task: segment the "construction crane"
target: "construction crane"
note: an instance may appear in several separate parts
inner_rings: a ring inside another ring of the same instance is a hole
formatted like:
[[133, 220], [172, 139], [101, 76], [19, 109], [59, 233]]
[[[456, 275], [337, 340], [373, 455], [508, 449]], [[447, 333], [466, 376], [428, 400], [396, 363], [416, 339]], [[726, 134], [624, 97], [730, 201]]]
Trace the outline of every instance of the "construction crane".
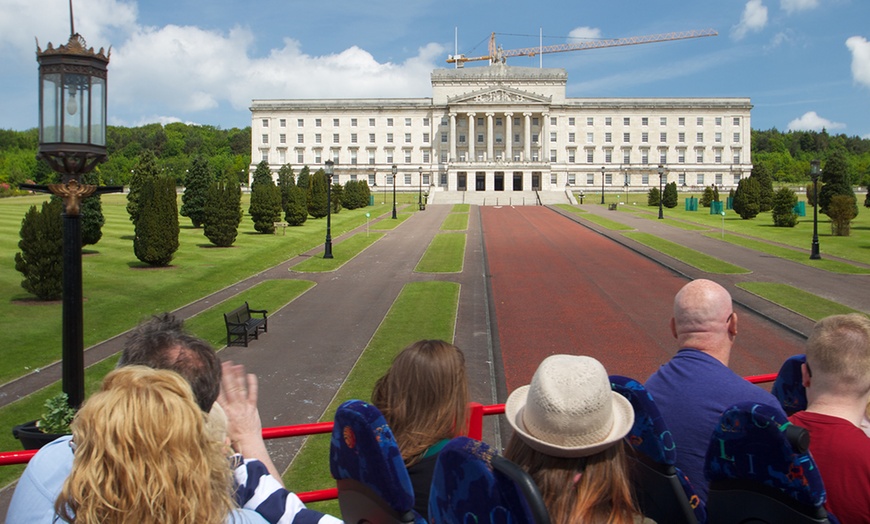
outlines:
[[541, 54], [633, 45], [706, 37], [717, 36], [718, 32], [712, 29], [705, 29], [640, 36], [610, 39], [598, 39], [575, 43], [571, 43], [506, 50], [496, 44], [495, 37], [496, 33], [492, 32], [489, 43], [489, 54], [484, 56], [470, 57], [460, 54], [448, 56], [447, 63], [455, 63], [457, 67], [463, 67], [464, 62], [489, 60], [490, 64], [503, 63], [508, 57], [526, 56], [531, 57]]

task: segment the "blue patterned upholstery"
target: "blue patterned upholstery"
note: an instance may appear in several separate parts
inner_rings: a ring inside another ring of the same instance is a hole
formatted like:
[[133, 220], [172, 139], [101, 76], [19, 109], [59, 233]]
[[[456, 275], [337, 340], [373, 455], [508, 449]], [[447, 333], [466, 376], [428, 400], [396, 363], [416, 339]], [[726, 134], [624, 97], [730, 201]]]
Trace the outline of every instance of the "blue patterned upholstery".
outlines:
[[779, 400], [782, 407], [786, 414], [790, 416], [796, 412], [805, 410], [807, 406], [806, 390], [802, 382], [801, 365], [806, 362], [806, 357], [803, 353], [788, 358], [783, 364], [778, 373], [772, 388], [773, 395]]
[[[744, 402], [732, 406], [723, 413], [718, 426], [714, 431], [706, 456], [705, 473], [710, 483], [708, 506], [711, 522], [720, 509], [731, 511], [739, 510], [749, 515], [754, 511], [762, 511], [765, 504], [761, 501], [757, 510], [752, 507], [760, 498], [754, 495], [753, 503], [738, 504], [737, 492], [760, 494], [779, 503], [780, 512], [790, 509], [799, 511], [798, 515], [812, 517], [811, 522], [828, 522], [823, 507], [826, 497], [821, 477], [808, 450], [808, 435], [803, 429], [792, 425], [775, 407], [751, 402]], [[719, 506], [717, 500], [718, 495], [727, 495], [727, 502]], [[791, 516], [785, 521], [794, 522], [795, 517]], [[761, 518], [760, 522], [770, 522]]]
[[[441, 524], [522, 524], [526, 523], [549, 524], [549, 519], [539, 492], [530, 477], [516, 465], [497, 455], [495, 451], [486, 444], [466, 437], [456, 437], [445, 446], [439, 454], [434, 473], [429, 503], [429, 517], [431, 522]], [[499, 460], [511, 466], [525, 478], [525, 490], [494, 466]]]
[[697, 495], [688, 478], [675, 465], [678, 449], [652, 397], [638, 381], [624, 376], [610, 375], [611, 389], [623, 396], [632, 404], [636, 420], [625, 439], [636, 452], [637, 462], [632, 467], [632, 478], [642, 511], [647, 516], [659, 522], [704, 522], [706, 518], [705, 504]]
[[[336, 412], [330, 447], [330, 470], [338, 485], [341, 505], [344, 486], [357, 487], [356, 483], [362, 484], [365, 496], [374, 495], [394, 513], [398, 522], [426, 522], [413, 512], [414, 496], [409, 476], [393, 434], [379, 410], [369, 403], [358, 400], [350, 400], [342, 404]], [[348, 509], [342, 504], [342, 514]]]

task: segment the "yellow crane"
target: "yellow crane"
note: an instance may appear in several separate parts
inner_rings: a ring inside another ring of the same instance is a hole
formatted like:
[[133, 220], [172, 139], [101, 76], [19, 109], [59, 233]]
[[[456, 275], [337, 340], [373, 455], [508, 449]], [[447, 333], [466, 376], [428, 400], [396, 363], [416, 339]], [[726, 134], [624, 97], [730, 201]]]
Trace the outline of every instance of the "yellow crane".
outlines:
[[539, 54], [622, 46], [707, 37], [718, 35], [717, 31], [710, 29], [704, 30], [694, 30], [650, 35], [608, 39], [594, 39], [581, 42], [505, 50], [501, 46], [497, 46], [495, 38], [496, 33], [492, 32], [489, 43], [489, 54], [484, 56], [468, 57], [462, 54], [448, 56], [447, 63], [454, 63], [463, 68], [464, 62], [489, 60], [490, 64], [499, 63], [504, 63], [508, 57], [527, 56], [532, 57]]

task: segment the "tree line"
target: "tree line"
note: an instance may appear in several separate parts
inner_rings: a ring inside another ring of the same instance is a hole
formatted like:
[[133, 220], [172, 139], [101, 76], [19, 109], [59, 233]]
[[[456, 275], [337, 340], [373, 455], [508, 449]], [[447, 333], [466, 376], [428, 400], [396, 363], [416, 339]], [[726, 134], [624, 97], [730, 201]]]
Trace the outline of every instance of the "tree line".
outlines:
[[817, 159], [824, 165], [830, 156], [836, 151], [841, 157], [849, 177], [848, 182], [855, 186], [870, 186], [870, 140], [856, 136], [848, 136], [844, 134], [830, 135], [824, 129], [820, 132], [812, 131], [801, 131], [781, 132], [774, 128], [766, 131], [753, 130], [751, 137], [752, 165], [763, 165], [774, 181], [784, 183], [801, 183], [809, 180], [810, 162]]

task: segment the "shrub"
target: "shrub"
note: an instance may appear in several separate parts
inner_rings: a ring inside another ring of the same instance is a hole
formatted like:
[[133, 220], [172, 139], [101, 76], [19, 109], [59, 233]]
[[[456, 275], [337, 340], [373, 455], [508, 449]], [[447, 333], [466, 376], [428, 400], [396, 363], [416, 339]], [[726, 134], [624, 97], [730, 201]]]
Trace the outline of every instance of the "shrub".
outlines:
[[749, 177], [740, 180], [733, 200], [733, 210], [740, 215], [742, 219], [751, 219], [757, 216], [760, 211], [760, 189], [758, 181], [755, 178]]
[[322, 168], [311, 176], [311, 184], [308, 193], [308, 213], [315, 218], [324, 218], [327, 214], [327, 178]]
[[205, 221], [205, 203], [207, 196], [208, 190], [213, 178], [209, 168], [207, 160], [203, 157], [197, 156], [193, 161], [184, 181], [185, 189], [182, 195], [182, 205], [180, 214], [190, 219], [194, 228], [200, 228]]
[[274, 222], [280, 221], [282, 209], [281, 204], [281, 190], [272, 183], [271, 179], [267, 182], [258, 182], [253, 185], [252, 190], [249, 211], [256, 231], [270, 234], [274, 232]]
[[344, 187], [337, 183], [332, 185], [331, 189], [331, 193], [330, 197], [332, 206], [332, 213], [335, 214], [339, 213], [342, 207], [342, 202], [344, 190]]
[[851, 196], [843, 195], [834, 195], [828, 205], [826, 213], [831, 219], [832, 234], [836, 236], [850, 236], [850, 222], [858, 215], [855, 211], [856, 207], [856, 198]]
[[718, 202], [720, 201], [720, 197], [718, 189], [714, 184], [712, 187], [713, 196], [713, 200], [714, 202]]
[[714, 200], [713, 193], [713, 188], [706, 186], [699, 202], [702, 207], [709, 207]]
[[206, 220], [204, 224], [204, 234], [209, 241], [220, 247], [229, 247], [234, 243], [242, 217], [241, 202], [241, 191], [237, 181], [227, 177], [226, 179], [213, 182], [209, 189], [206, 202]]
[[794, 208], [798, 201], [797, 195], [789, 187], [783, 187], [774, 194], [772, 213], [773, 222], [776, 227], [794, 227], [797, 223], [797, 213], [794, 212]]
[[678, 203], [678, 193], [677, 186], [676, 182], [671, 182], [665, 185], [664, 192], [662, 198], [662, 203], [664, 207], [671, 209], [676, 207]]
[[170, 263], [179, 246], [179, 229], [176, 188], [174, 177], [163, 176], [148, 181], [142, 186], [139, 200], [140, 206], [139, 217], [135, 227], [134, 248], [134, 254], [141, 261], [153, 266], [165, 266]]
[[281, 209], [286, 212], [287, 205], [289, 198], [289, 187], [295, 185], [293, 169], [289, 164], [285, 164], [279, 169], [278, 174], [277, 186], [281, 192]]
[[18, 246], [21, 251], [15, 255], [15, 269], [25, 275], [21, 285], [25, 290], [43, 300], [56, 300], [62, 296], [63, 249], [62, 202], [58, 199], [52, 199], [43, 203], [40, 210], [32, 205], [22, 221]]
[[648, 192], [647, 205], [649, 206], [658, 207], [660, 200], [660, 190], [656, 187], [651, 187]]
[[261, 183], [269, 183], [274, 184], [271, 172], [269, 165], [267, 161], [263, 160], [257, 166], [253, 174], [252, 180], [251, 187]]
[[285, 207], [285, 221], [292, 226], [298, 226], [304, 224], [308, 216], [306, 193], [299, 187], [295, 185], [291, 185], [287, 187], [287, 203]]
[[129, 186], [127, 210], [134, 225], [136, 224], [139, 217], [140, 209], [140, 193], [146, 181], [157, 178], [158, 174], [157, 159], [154, 153], [150, 150], [145, 150], [140, 156], [137, 166], [130, 179]]
[[69, 405], [68, 397], [66, 393], [60, 393], [44, 401], [44, 405], [45, 411], [37, 422], [36, 426], [44, 433], [49, 434], [70, 434], [70, 426], [75, 414], [75, 409]]

